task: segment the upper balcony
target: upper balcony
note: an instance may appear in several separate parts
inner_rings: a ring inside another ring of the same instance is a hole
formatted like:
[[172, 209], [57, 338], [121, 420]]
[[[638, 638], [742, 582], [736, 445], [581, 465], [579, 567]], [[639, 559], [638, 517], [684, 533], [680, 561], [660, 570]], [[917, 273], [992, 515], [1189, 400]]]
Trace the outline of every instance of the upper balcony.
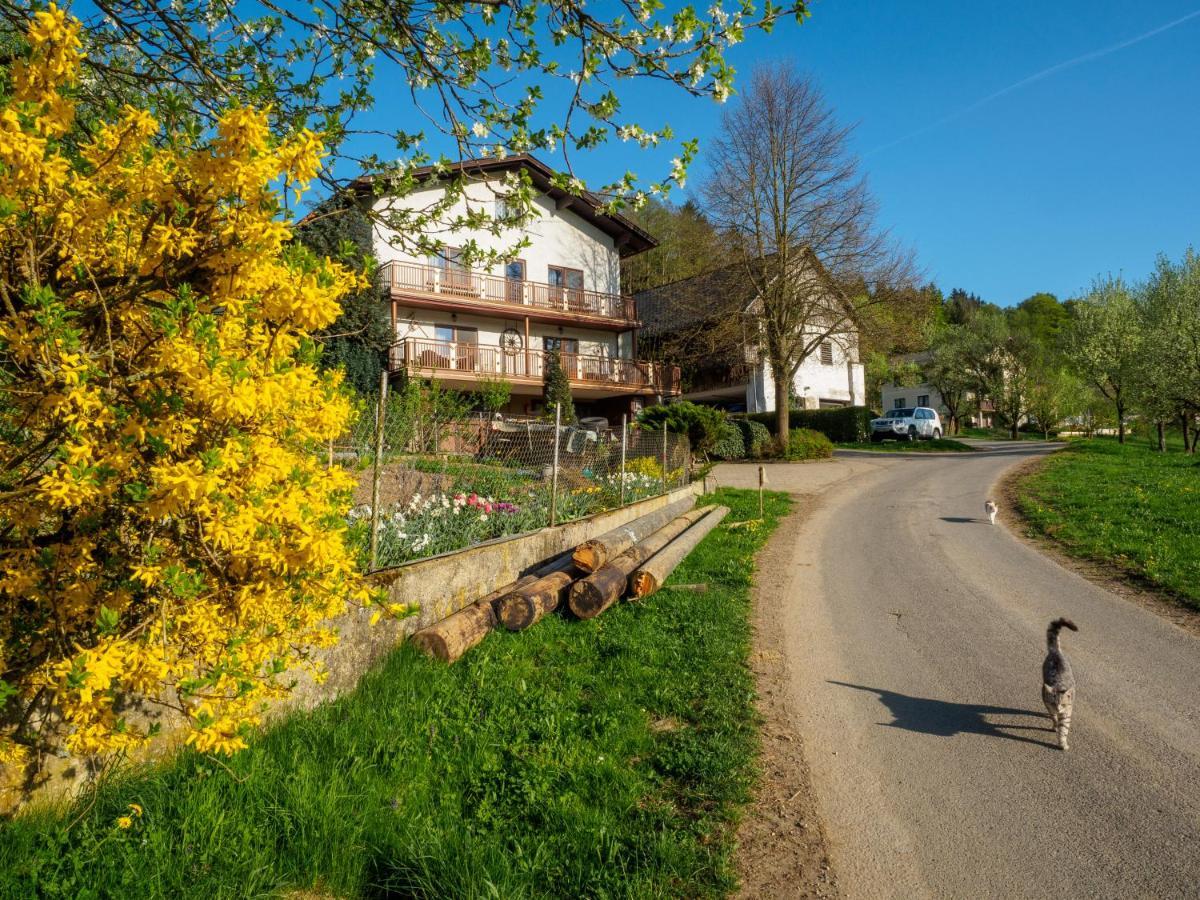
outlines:
[[534, 320], [572, 323], [595, 328], [623, 331], [638, 327], [634, 299], [629, 296], [499, 276], [464, 269], [442, 268], [423, 264], [394, 261], [383, 266], [384, 283], [389, 287], [391, 297], [409, 304], [462, 312], [468, 310], [508, 317], [528, 317]]

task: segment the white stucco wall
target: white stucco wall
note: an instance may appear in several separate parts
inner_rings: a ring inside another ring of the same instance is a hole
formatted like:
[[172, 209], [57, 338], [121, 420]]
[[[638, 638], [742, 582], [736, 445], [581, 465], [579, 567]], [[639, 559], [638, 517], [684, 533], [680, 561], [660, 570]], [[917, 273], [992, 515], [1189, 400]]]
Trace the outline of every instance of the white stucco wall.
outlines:
[[[570, 210], [557, 210], [553, 201], [545, 195], [538, 195], [533, 201], [539, 218], [522, 228], [498, 236], [482, 230], [448, 231], [437, 236], [448, 246], [459, 246], [472, 239], [484, 250], [504, 251], [514, 246], [524, 234], [530, 238], [530, 246], [516, 252], [516, 256], [525, 261], [527, 281], [546, 283], [550, 265], [582, 270], [585, 289], [616, 294], [620, 292], [620, 260], [613, 239]], [[469, 206], [493, 213], [496, 194], [501, 182], [497, 179], [473, 182], [466, 187], [465, 194], [446, 215], [447, 221], [466, 213]], [[375, 211], [385, 215], [389, 208], [424, 209], [440, 197], [443, 189], [435, 184], [419, 188], [404, 198], [380, 198], [375, 201]], [[397, 233], [379, 223], [375, 229], [375, 252], [381, 264], [394, 261], [425, 263], [426, 258], [396, 248]], [[503, 266], [496, 265], [491, 274], [503, 275]]]
[[[827, 404], [868, 405], [865, 393], [865, 376], [863, 366], [857, 362], [857, 338], [847, 333], [831, 341], [833, 356], [832, 363], [822, 363], [819, 349], [813, 353], [801, 364], [794, 378], [796, 397], [805, 398], [807, 408], [819, 408], [823, 400]], [[772, 412], [776, 409], [777, 387], [765, 360], [754, 367], [751, 378], [746, 387], [747, 410], [751, 412]]]

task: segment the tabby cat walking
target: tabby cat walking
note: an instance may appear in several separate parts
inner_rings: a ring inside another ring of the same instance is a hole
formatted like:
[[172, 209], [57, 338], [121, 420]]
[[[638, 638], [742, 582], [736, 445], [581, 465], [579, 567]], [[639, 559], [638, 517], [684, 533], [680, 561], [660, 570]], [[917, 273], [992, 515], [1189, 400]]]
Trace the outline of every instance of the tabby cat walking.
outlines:
[[1042, 666], [1042, 696], [1056, 732], [1060, 748], [1065, 751], [1069, 749], [1068, 738], [1071, 724], [1075, 691], [1075, 681], [1069, 661], [1063, 652], [1060, 642], [1060, 632], [1063, 627], [1078, 632], [1077, 626], [1067, 618], [1058, 618], [1050, 623], [1047, 630], [1047, 654]]

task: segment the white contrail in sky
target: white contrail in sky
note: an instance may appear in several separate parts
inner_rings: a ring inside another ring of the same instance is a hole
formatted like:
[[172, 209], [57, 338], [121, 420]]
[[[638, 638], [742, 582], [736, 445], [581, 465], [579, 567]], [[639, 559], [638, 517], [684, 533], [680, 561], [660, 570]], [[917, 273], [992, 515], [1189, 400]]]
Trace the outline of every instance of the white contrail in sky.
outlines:
[[1103, 57], [1149, 39], [1200, 16], [1200, 8], [1181, 17], [1139, 35], [1051, 66], [997, 91], [928, 125], [867, 151], [863, 156], [868, 156], [901, 143], [961, 117], [1005, 95], [1062, 71]]

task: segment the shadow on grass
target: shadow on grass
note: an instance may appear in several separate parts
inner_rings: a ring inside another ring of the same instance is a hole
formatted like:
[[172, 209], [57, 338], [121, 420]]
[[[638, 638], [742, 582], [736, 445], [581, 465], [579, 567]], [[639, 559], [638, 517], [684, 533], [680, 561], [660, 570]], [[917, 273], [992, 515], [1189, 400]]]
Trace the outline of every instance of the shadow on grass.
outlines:
[[1041, 718], [1045, 714], [1024, 709], [975, 704], [966, 704], [907, 695], [888, 690], [832, 680], [827, 683], [875, 694], [893, 716], [893, 721], [877, 724], [940, 737], [951, 737], [961, 734], [974, 734], [1023, 742], [1057, 750], [1056, 744], [1009, 732], [1018, 731], [1052, 731], [1044, 726], [1020, 725], [989, 721], [986, 716], [1030, 716]]

